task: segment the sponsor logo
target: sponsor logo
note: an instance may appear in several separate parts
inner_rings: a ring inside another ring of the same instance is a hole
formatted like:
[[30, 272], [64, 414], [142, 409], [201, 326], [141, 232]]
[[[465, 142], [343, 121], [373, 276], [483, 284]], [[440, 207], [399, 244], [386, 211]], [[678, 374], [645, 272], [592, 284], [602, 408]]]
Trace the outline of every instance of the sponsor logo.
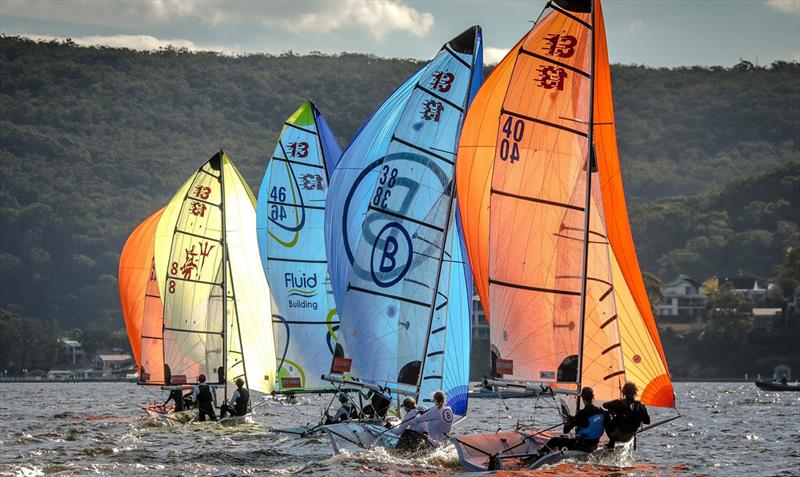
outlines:
[[316, 289], [318, 283], [318, 279], [316, 273], [309, 275], [305, 273], [293, 273], [289, 272], [284, 274], [284, 278], [285, 286], [288, 290], [287, 295], [289, 308], [312, 309], [316, 311], [319, 306], [317, 302], [313, 300], [317, 295], [318, 291]]

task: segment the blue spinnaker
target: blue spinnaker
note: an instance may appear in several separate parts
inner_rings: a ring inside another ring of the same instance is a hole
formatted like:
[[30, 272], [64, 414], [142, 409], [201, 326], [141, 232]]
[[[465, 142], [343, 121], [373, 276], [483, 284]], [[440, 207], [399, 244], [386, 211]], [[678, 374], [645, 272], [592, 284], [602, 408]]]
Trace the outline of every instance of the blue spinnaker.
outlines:
[[260, 187], [257, 205], [257, 221], [259, 249], [265, 274], [271, 286], [276, 357], [278, 366], [276, 389], [280, 391], [311, 390], [330, 388], [330, 384], [319, 377], [329, 371], [336, 344], [339, 321], [327, 271], [327, 260], [324, 246], [324, 212], [330, 172], [336, 167], [341, 151], [327, 124], [313, 103], [307, 100], [286, 121]]
[[469, 364], [471, 279], [455, 218], [454, 167], [459, 134], [466, 110], [482, 79], [482, 41], [479, 27], [472, 27], [443, 46], [438, 54], [396, 90], [371, 117], [345, 151], [332, 179], [325, 217], [326, 238], [332, 286], [341, 318], [340, 338], [345, 357], [352, 359], [351, 377], [392, 389], [397, 394], [418, 396], [425, 402], [436, 389], [444, 389], [456, 414], [465, 415]]

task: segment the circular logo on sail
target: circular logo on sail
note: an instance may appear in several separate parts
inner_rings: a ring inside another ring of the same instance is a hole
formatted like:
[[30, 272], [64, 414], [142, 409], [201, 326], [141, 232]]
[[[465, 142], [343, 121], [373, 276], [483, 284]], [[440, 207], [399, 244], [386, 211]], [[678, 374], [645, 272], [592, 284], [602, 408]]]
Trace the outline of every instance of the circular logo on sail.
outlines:
[[406, 274], [410, 268], [413, 256], [413, 245], [410, 235], [403, 226], [396, 222], [389, 222], [379, 232], [373, 245], [371, 256], [370, 271], [373, 282], [383, 288], [390, 287], [399, 282]]
[[[344, 202], [344, 208], [342, 216], [342, 238], [345, 252], [355, 274], [364, 280], [371, 279], [379, 284], [371, 270], [366, 270], [367, 264], [356, 260], [356, 250], [361, 240], [379, 249], [373, 252], [374, 260], [379, 260], [384, 244], [381, 235], [385, 230], [387, 215], [376, 211], [388, 210], [398, 215], [411, 215], [414, 202], [419, 192], [427, 189], [421, 186], [418, 181], [406, 175], [419, 167], [423, 167], [429, 171], [420, 175], [428, 177], [439, 183], [440, 188], [449, 192], [453, 178], [434, 161], [423, 155], [405, 151], [388, 154], [365, 166], [353, 183]], [[373, 213], [367, 213], [365, 219], [359, 224], [360, 234], [351, 234], [349, 219], [356, 214], [363, 215], [371, 209]], [[403, 229], [409, 237], [416, 237], [417, 233], [413, 229], [411, 234]], [[431, 255], [437, 254], [433, 248], [439, 245], [431, 245]], [[370, 268], [378, 270], [373, 263]], [[387, 258], [387, 266], [392, 262]], [[422, 254], [426, 250], [417, 250]], [[356, 236], [358, 241], [352, 241]], [[391, 248], [386, 251], [391, 253]]]

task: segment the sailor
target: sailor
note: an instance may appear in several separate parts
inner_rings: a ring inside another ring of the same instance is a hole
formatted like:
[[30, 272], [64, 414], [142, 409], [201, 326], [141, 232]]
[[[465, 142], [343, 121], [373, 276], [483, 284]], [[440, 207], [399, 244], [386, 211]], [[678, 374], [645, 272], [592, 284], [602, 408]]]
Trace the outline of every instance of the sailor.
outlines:
[[568, 434], [573, 428], [577, 428], [574, 438], [564, 436], [551, 438], [542, 448], [537, 458], [551, 452], [566, 448], [567, 449], [591, 452], [596, 449], [600, 438], [604, 431], [605, 411], [593, 404], [593, 390], [589, 387], [583, 387], [580, 395], [584, 405], [574, 416], [567, 416], [563, 433]]
[[216, 397], [214, 389], [206, 383], [206, 376], [203, 374], [199, 374], [198, 379], [199, 383], [193, 388], [192, 395], [192, 400], [196, 405], [198, 409], [198, 420], [202, 422], [206, 420], [207, 415], [212, 421], [216, 421], [216, 415], [214, 409], [214, 404], [216, 401]]
[[400, 424], [391, 431], [400, 436], [396, 448], [408, 452], [413, 452], [424, 448], [433, 447], [433, 445], [427, 437], [427, 422], [414, 422], [414, 418], [423, 414], [429, 410], [427, 408], [417, 405], [416, 400], [410, 397], [403, 400], [402, 407], [406, 412]]
[[780, 383], [784, 385], [786, 385], [788, 384], [788, 380], [786, 375], [784, 373], [780, 379]]
[[365, 405], [362, 411], [365, 416], [372, 418], [378, 418], [383, 419], [386, 417], [387, 413], [391, 406], [392, 401], [381, 393], [373, 390], [370, 390], [366, 398], [370, 400], [370, 404]]
[[609, 411], [610, 417], [606, 424], [606, 431], [609, 438], [607, 448], [612, 449], [616, 442], [629, 442], [635, 435], [637, 431], [642, 424], [650, 424], [650, 419], [645, 405], [635, 399], [638, 392], [637, 386], [631, 382], [627, 382], [622, 389], [623, 399], [618, 399], [604, 403], [603, 407]]
[[325, 416], [325, 424], [328, 424], [346, 421], [358, 418], [358, 411], [355, 405], [350, 400], [346, 393], [340, 393], [338, 398], [341, 405], [333, 417], [326, 413]]
[[237, 388], [234, 392], [230, 400], [222, 405], [220, 413], [220, 418], [225, 418], [227, 414], [234, 416], [242, 416], [248, 413], [249, 405], [249, 391], [244, 387], [245, 381], [241, 378], [237, 378], [235, 382]]
[[435, 442], [441, 441], [447, 438], [453, 424], [454, 416], [452, 409], [446, 403], [446, 396], [444, 392], [440, 390], [433, 393], [433, 399], [435, 406], [423, 413], [419, 414], [409, 421], [408, 427], [413, 427], [419, 429], [421, 425], [427, 425], [428, 437]]
[[184, 410], [184, 398], [183, 393], [181, 389], [175, 389], [171, 390], [167, 399], [162, 406], [166, 406], [171, 400], [174, 401], [174, 412], [180, 412]]

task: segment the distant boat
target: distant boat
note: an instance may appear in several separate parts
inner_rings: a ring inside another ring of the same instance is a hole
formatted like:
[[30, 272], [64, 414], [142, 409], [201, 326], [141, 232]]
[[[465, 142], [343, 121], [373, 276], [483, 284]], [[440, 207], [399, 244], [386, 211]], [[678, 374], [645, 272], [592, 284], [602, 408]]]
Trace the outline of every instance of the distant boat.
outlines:
[[327, 258], [324, 243], [324, 218], [329, 179], [342, 153], [330, 129], [317, 108], [311, 101], [305, 101], [285, 122], [261, 183], [256, 210], [259, 248], [262, 265], [272, 293], [272, 315], [277, 361], [276, 393], [327, 392], [337, 389], [329, 382], [321, 379], [322, 374], [329, 372], [337, 341], [339, 321], [328, 274]]
[[[414, 397], [421, 404], [430, 407], [435, 390], [444, 390], [455, 415], [463, 416], [467, 413], [472, 281], [461, 241], [455, 194], [455, 154], [464, 114], [482, 81], [482, 40], [480, 28], [475, 25], [446, 43], [434, 58], [398, 87], [368, 120], [345, 151], [333, 175], [326, 208], [326, 243], [332, 284], [341, 322], [334, 371], [341, 373], [328, 378], [351, 387], [364, 387], [398, 405], [404, 396]], [[387, 430], [378, 425], [348, 423], [325, 426], [336, 447], [337, 439], [364, 447], [373, 445]]]
[[[575, 412], [582, 387], [592, 387], [597, 402], [619, 398], [622, 386], [629, 380], [640, 388], [642, 402], [652, 406], [673, 408], [676, 398], [639, 266], [629, 226], [617, 149], [605, 29], [599, 0], [554, 0], [548, 3], [532, 30], [520, 40], [494, 70], [476, 96], [463, 127], [456, 166], [457, 190], [465, 239], [476, 285], [489, 325], [494, 378], [487, 385], [530, 391], [546, 386], [565, 400], [565, 409]], [[487, 470], [490, 465], [521, 465], [520, 458], [534, 456], [549, 437], [544, 429], [537, 432], [508, 431], [456, 436], [453, 440], [463, 466], [470, 470]]]
[[166, 206], [157, 226], [154, 259], [158, 290], [163, 302], [163, 325], [164, 381], [166, 389], [190, 389], [200, 374], [206, 375], [208, 383], [221, 390], [225, 401], [229, 396], [229, 386], [240, 376], [249, 390], [264, 393], [273, 392], [275, 376], [275, 356], [271, 322], [267, 317], [271, 316], [269, 288], [260, 265], [256, 235], [255, 199], [246, 183], [225, 153], [220, 151], [187, 180]]
[[755, 385], [760, 389], [766, 391], [800, 391], [800, 383], [783, 383], [779, 381], [755, 381]]

